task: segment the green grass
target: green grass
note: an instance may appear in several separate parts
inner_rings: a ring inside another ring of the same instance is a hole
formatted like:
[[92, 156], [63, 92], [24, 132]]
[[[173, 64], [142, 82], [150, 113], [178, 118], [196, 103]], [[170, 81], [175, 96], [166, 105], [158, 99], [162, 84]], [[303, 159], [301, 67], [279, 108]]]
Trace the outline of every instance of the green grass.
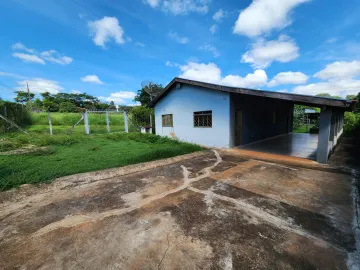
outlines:
[[7, 144], [7, 150], [21, 147], [28, 144], [32, 144], [38, 146], [49, 146], [44, 149], [39, 149], [31, 153], [12, 155], [0, 155], [0, 191], [7, 190], [25, 184], [36, 184], [49, 182], [55, 178], [72, 174], [92, 171], [161, 159], [202, 150], [201, 146], [175, 141], [171, 139], [148, 134], [130, 133], [119, 133], [113, 134], [91, 136], [79, 135], [55, 135], [53, 136], [41, 134], [37, 136], [17, 135], [12, 135], [1, 138], [1, 145]]
[[[50, 114], [53, 128], [53, 134], [65, 134], [81, 117], [81, 113], [64, 113], [54, 112]], [[39, 133], [49, 133], [48, 113], [41, 112], [39, 113], [31, 113], [31, 125], [25, 128], [30, 132]], [[94, 134], [100, 134], [107, 133], [105, 113], [89, 113], [88, 115], [91, 133]], [[110, 132], [120, 132], [124, 131], [124, 117], [122, 113], [109, 113], [110, 127]], [[84, 123], [82, 120], [79, 125], [73, 130], [73, 133], [80, 134], [84, 134]]]
[[309, 125], [308, 128], [308, 132], [306, 132], [306, 125], [303, 125], [293, 130], [293, 133], [309, 133], [310, 128], [314, 125]]

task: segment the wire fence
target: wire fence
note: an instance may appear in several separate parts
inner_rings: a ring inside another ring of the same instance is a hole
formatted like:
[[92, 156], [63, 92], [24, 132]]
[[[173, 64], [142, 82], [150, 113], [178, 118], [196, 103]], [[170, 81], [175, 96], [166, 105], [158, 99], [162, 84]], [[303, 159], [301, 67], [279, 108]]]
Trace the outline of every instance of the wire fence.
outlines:
[[[15, 111], [16, 113], [16, 120], [13, 115], [9, 115], [9, 109], [5, 107], [6, 108], [0, 108], [0, 120], [1, 126], [0, 133], [17, 132], [22, 131], [29, 133], [65, 134], [100, 134], [120, 132], [134, 132], [153, 133], [153, 120], [151, 115], [145, 115], [139, 116], [124, 111], [110, 110], [84, 110], [83, 112], [73, 113], [48, 112], [42, 111], [35, 111], [29, 112], [26, 110], [17, 108]], [[26, 119], [26, 122], [21, 121], [21, 119]]]

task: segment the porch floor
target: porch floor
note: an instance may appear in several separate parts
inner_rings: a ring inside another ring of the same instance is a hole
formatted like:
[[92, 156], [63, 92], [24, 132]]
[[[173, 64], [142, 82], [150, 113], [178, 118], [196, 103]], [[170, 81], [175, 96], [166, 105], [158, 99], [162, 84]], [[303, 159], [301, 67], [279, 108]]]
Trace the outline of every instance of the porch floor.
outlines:
[[293, 133], [275, 137], [246, 145], [240, 146], [238, 148], [252, 151], [270, 153], [274, 154], [291, 156], [309, 159], [316, 160], [316, 156], [318, 141], [318, 134]]

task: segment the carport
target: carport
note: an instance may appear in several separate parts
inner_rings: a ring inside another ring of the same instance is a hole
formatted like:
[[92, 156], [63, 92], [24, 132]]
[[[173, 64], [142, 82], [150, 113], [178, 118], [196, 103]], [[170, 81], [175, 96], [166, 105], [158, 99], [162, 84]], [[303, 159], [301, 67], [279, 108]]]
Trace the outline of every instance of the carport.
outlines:
[[293, 133], [289, 133], [291, 134], [280, 135], [276, 137], [264, 140], [246, 145], [239, 147], [242, 149], [259, 152], [272, 153], [270, 154], [284, 155], [304, 158], [314, 160], [316, 160], [317, 149], [318, 143], [318, 134]]
[[[241, 149], [274, 154], [298, 157], [315, 160], [320, 163], [327, 163], [329, 156], [336, 145], [343, 132], [344, 116], [344, 111], [351, 111], [354, 107], [354, 103], [348, 100], [291, 94], [238, 88], [231, 92], [231, 115], [235, 115], [232, 123], [234, 131], [234, 141], [233, 145]], [[292, 124], [293, 122], [294, 104], [321, 108], [319, 134], [298, 134], [292, 133], [293, 129]]]

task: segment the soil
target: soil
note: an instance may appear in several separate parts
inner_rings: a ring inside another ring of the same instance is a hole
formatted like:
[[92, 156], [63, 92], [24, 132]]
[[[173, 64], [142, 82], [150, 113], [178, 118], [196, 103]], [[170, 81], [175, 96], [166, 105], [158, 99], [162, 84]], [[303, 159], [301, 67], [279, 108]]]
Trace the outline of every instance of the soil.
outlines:
[[[311, 269], [356, 269], [358, 255], [356, 236], [353, 231], [355, 207], [353, 203], [354, 187], [354, 174], [331, 170], [324, 170], [323, 166], [304, 168], [302, 160], [300, 166], [296, 166], [296, 160], [292, 159], [292, 163], [271, 162], [242, 157], [230, 151], [213, 150], [162, 163], [146, 164], [141, 172], [139, 167], [122, 168], [117, 176], [115, 170], [80, 175], [59, 179], [50, 184], [37, 187], [26, 185], [19, 189], [0, 193], [0, 269]], [[331, 158], [336, 166], [356, 166], [356, 162], [349, 159], [343, 165], [339, 156], [346, 155], [346, 147], [340, 144]]]

